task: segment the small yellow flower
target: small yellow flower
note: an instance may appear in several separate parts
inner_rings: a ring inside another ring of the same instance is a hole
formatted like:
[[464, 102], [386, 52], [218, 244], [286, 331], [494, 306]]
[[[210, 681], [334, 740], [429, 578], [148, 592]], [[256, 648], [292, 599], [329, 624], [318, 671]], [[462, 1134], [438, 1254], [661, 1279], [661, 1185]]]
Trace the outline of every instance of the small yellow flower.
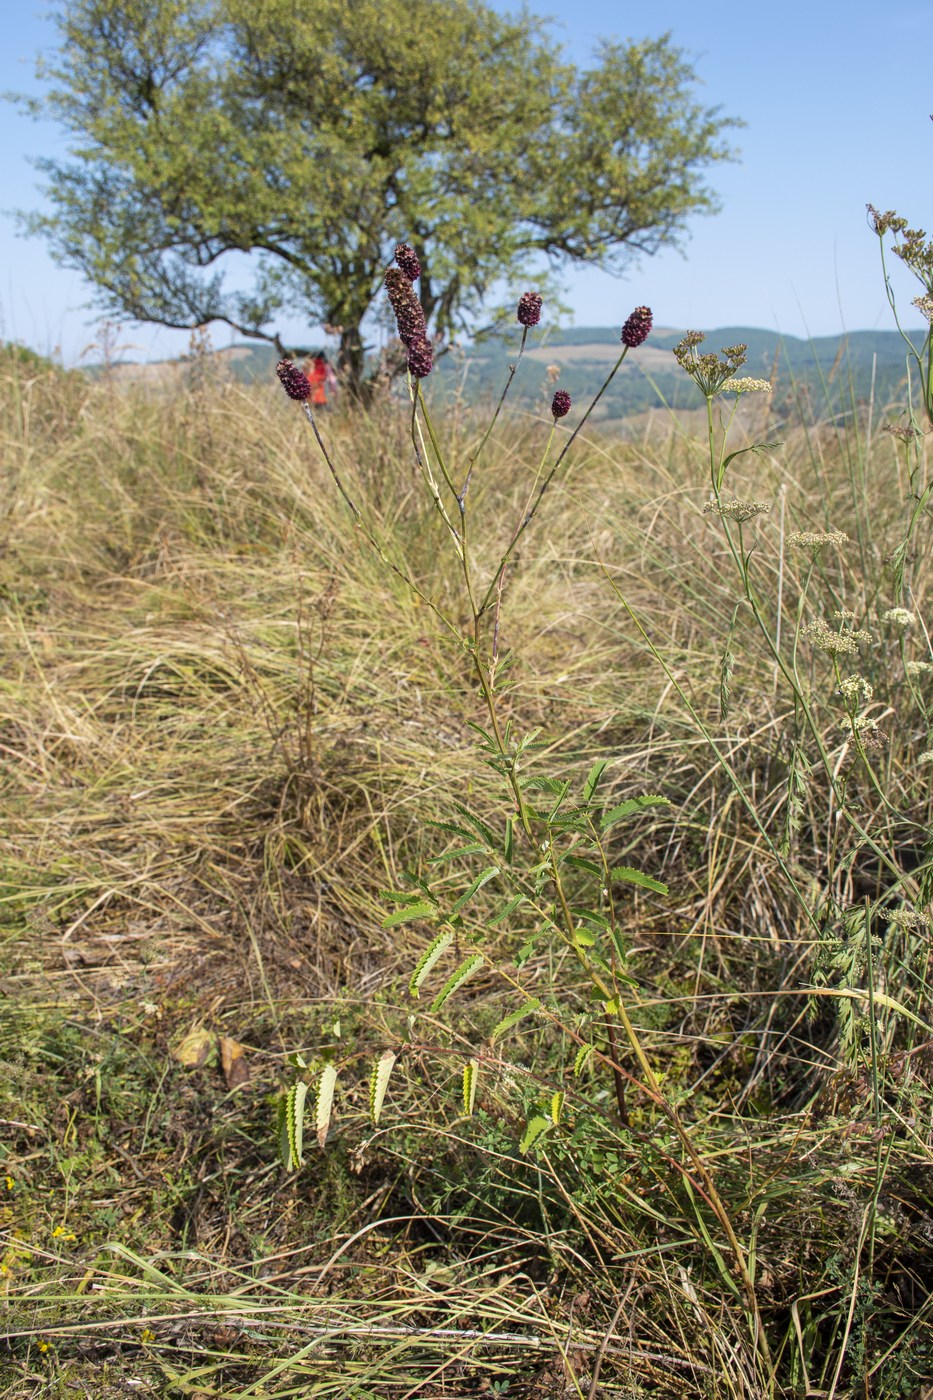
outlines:
[[156, 1333], [147, 1327], [142, 1330], [141, 1337], [141, 1342], [145, 1344], [153, 1343], [156, 1339]]
[[44, 1340], [39, 1340], [37, 1344], [39, 1352], [44, 1354], [51, 1349], [51, 1344]]
[[64, 1227], [60, 1225], [54, 1228], [52, 1232], [52, 1238], [59, 1238], [68, 1241], [74, 1241], [78, 1238], [74, 1233], [66, 1231]]
[[7, 1192], [8, 1191], [12, 1191], [14, 1188], [14, 1179], [11, 1175], [6, 1175], [4, 1179]]

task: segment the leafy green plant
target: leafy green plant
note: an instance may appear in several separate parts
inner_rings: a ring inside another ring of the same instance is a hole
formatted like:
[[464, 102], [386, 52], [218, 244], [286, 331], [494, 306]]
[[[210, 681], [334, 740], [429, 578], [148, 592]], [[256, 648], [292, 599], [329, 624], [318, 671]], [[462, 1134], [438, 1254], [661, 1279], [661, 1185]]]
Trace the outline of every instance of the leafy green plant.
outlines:
[[[627, 969], [629, 947], [617, 914], [625, 892], [634, 888], [665, 896], [666, 884], [614, 855], [616, 832], [646, 809], [667, 804], [661, 794], [643, 794], [618, 804], [599, 790], [609, 762], [601, 757], [578, 787], [572, 779], [543, 772], [536, 756], [546, 745], [538, 729], [524, 734], [502, 713], [512, 656], [499, 650], [504, 584], [516, 547], [532, 523], [570, 448], [631, 349], [645, 342], [653, 323], [649, 308], [637, 307], [624, 324], [619, 357], [561, 450], [551, 457], [557, 425], [571, 408], [570, 395], [557, 389], [551, 404], [553, 423], [524, 512], [511, 531], [489, 576], [482, 578], [476, 563], [472, 504], [483, 456], [542, 306], [538, 293], [523, 294], [516, 315], [523, 329], [519, 351], [490, 423], [459, 472], [442, 447], [421, 386], [433, 368], [433, 347], [427, 335], [425, 314], [411, 286], [421, 272], [415, 251], [403, 243], [384, 279], [408, 361], [414, 460], [457, 561], [469, 620], [467, 628], [400, 565], [389, 561], [384, 546], [343, 484], [309, 404], [309, 381], [291, 361], [280, 362], [277, 373], [288, 395], [304, 408], [338, 490], [368, 542], [457, 641], [468, 659], [486, 714], [487, 725], [473, 724], [482, 761], [498, 779], [500, 819], [496, 826], [461, 802], [453, 802], [451, 819], [430, 824], [455, 844], [431, 860], [428, 871], [409, 870], [405, 887], [385, 892], [394, 907], [383, 923], [388, 930], [413, 921], [427, 926], [429, 936], [409, 982], [409, 995], [417, 1001], [443, 964], [447, 975], [433, 997], [428, 1014], [434, 1024], [479, 973], [495, 976], [511, 990], [513, 1004], [491, 1032], [488, 1053], [463, 1055], [461, 1090], [465, 1114], [473, 1114], [484, 1076], [509, 1070], [496, 1048], [527, 1015], [545, 1020], [573, 1046], [574, 1056], [533, 1104], [520, 1138], [519, 1152], [532, 1153], [560, 1125], [574, 1098], [573, 1080], [587, 1064], [600, 1064], [611, 1075], [620, 1127], [628, 1127], [627, 1084], [651, 1105], [673, 1134], [673, 1189], [681, 1179], [711, 1214], [696, 1209], [697, 1228], [725, 1276], [737, 1275], [735, 1287], [747, 1315], [751, 1342], [765, 1376], [770, 1372], [770, 1356], [749, 1262], [711, 1172], [678, 1106], [653, 1068], [629, 1012], [638, 988]], [[419, 1038], [419, 1014], [412, 1010], [407, 1041], [384, 1051], [371, 1072], [370, 1109], [374, 1124], [380, 1121], [394, 1064], [407, 1049], [449, 1056], [450, 1050]], [[280, 1129], [285, 1165], [300, 1166], [305, 1090], [291, 1086], [282, 1105]], [[554, 975], [543, 996], [523, 981], [522, 968], [540, 943], [558, 952]], [[565, 955], [576, 966], [591, 1006], [580, 1015], [573, 1006], [574, 981], [563, 972]], [[333, 1065], [329, 1062], [318, 1079], [318, 1107], [326, 1094], [328, 1117], [333, 1093]], [[488, 915], [474, 917], [474, 902], [481, 891], [496, 892]], [[511, 925], [522, 930], [512, 941], [502, 935]], [[711, 1227], [722, 1231], [723, 1246], [713, 1242]]]

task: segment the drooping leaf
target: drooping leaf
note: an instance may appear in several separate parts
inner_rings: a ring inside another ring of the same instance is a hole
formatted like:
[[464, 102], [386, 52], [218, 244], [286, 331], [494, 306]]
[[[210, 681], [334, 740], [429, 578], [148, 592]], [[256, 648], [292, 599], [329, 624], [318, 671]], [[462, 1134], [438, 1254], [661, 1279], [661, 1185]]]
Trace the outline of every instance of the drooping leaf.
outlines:
[[453, 849], [431, 858], [430, 864], [439, 864], [456, 859], [486, 852], [486, 847], [477, 841], [469, 845]]
[[514, 823], [513, 818], [509, 817], [506, 822], [504, 842], [503, 843], [503, 852], [506, 863], [511, 865], [513, 859], [514, 845]]
[[488, 921], [488, 927], [493, 927], [497, 925], [510, 915], [525, 902], [525, 896], [521, 895], [517, 895], [508, 901], [498, 914]]
[[425, 902], [420, 902], [397, 911], [384, 919], [381, 926], [385, 929], [389, 929], [407, 922], [432, 917], [438, 912], [435, 905]]
[[435, 937], [422, 954], [417, 963], [409, 983], [409, 992], [413, 997], [418, 997], [420, 989], [433, 967], [446, 950], [454, 942], [454, 934], [452, 930], [446, 929]]
[[535, 1115], [529, 1121], [519, 1147], [520, 1153], [525, 1154], [540, 1138], [546, 1132], [553, 1126], [551, 1119], [540, 1115]]
[[540, 1008], [542, 1002], [537, 998], [532, 998], [510, 1012], [496, 1025], [491, 1034], [490, 1041], [493, 1045], [505, 1032], [509, 1030], [525, 1017], [532, 1014]]
[[565, 1095], [563, 1091], [556, 1091], [551, 1098], [550, 1111], [551, 1120], [554, 1125], [559, 1125], [561, 1118], [565, 1099]]
[[484, 964], [485, 960], [481, 954], [472, 954], [465, 959], [449, 979], [436, 998], [431, 1007], [431, 1012], [436, 1014], [454, 992], [455, 992]]
[[575, 1059], [573, 1072], [575, 1077], [579, 1077], [588, 1066], [592, 1058], [594, 1052], [594, 1048], [592, 1044], [584, 1044], [578, 1050]]
[[579, 906], [571, 906], [571, 912], [578, 917], [583, 919], [593, 924], [602, 929], [607, 930], [611, 928], [610, 920], [601, 911], [589, 909]]
[[374, 1124], [378, 1124], [382, 1109], [391, 1073], [397, 1058], [396, 1052], [387, 1049], [380, 1057], [374, 1066], [371, 1074], [369, 1099], [370, 1115]]
[[473, 1114], [479, 1075], [479, 1062], [475, 1059], [471, 1059], [464, 1065], [463, 1072], [462, 1093], [465, 1113], [469, 1116]]
[[451, 916], [457, 914], [473, 897], [482, 887], [500, 873], [500, 866], [490, 866], [485, 869], [474, 878], [466, 890], [456, 901], [450, 911]]
[[471, 813], [468, 809], [461, 804], [456, 802], [452, 804], [460, 814], [491, 848], [495, 848], [497, 844], [493, 832], [489, 826]]
[[590, 770], [584, 785], [582, 793], [582, 804], [589, 804], [594, 795], [609, 762], [607, 759], [601, 759], [596, 761]]
[[318, 1145], [322, 1150], [325, 1145], [332, 1117], [334, 1096], [338, 1073], [335, 1065], [329, 1063], [324, 1066], [318, 1081], [315, 1121]]
[[581, 869], [597, 877], [603, 874], [602, 868], [597, 862], [571, 854], [564, 857], [562, 863], [577, 868]]
[[611, 868], [611, 877], [613, 881], [626, 882], [665, 895], [669, 894], [669, 889], [666, 884], [653, 878], [634, 868], [625, 866]]
[[649, 794], [627, 800], [603, 815], [600, 822], [600, 827], [604, 830], [636, 812], [654, 806], [670, 806], [669, 798], [656, 794]]

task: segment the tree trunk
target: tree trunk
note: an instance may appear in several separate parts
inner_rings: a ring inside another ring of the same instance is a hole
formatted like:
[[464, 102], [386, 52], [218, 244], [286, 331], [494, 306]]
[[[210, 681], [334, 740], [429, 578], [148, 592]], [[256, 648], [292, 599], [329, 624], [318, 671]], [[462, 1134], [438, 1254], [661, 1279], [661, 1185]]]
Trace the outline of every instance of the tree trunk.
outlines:
[[354, 399], [361, 400], [365, 398], [364, 368], [365, 364], [365, 352], [359, 324], [352, 326], [345, 326], [341, 329], [338, 356], [337, 371], [346, 390]]

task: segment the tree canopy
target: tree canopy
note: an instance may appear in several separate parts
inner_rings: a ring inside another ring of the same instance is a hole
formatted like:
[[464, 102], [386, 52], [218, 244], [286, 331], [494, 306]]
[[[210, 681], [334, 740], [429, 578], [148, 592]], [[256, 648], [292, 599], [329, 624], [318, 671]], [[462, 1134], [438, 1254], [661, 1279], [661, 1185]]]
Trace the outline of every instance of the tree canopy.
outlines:
[[668, 36], [637, 43], [603, 42], [585, 70], [566, 62], [535, 16], [499, 14], [477, 0], [116, 0], [62, 0], [58, 14], [61, 49], [43, 66], [47, 94], [26, 104], [58, 119], [72, 139], [69, 159], [42, 161], [53, 212], [28, 217], [28, 227], [47, 236], [57, 260], [87, 276], [108, 314], [185, 329], [217, 321], [288, 351], [279, 329], [285, 317], [340, 328], [340, 361], [356, 384], [364, 371], [363, 328], [397, 241], [412, 243], [422, 263], [420, 294], [431, 332], [442, 340], [473, 324], [495, 292], [583, 262], [622, 272], [632, 258], [680, 240], [689, 215], [717, 209], [703, 171], [730, 154], [722, 133], [733, 122], [694, 100], [695, 73]]

